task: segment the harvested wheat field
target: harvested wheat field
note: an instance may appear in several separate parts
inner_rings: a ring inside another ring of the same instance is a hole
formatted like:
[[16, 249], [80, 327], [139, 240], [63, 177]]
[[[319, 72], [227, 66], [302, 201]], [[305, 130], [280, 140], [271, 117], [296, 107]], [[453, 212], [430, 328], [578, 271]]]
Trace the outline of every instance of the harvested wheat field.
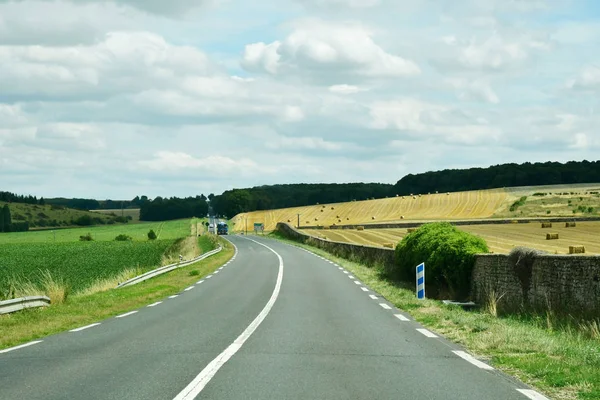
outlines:
[[407, 220], [466, 219], [475, 219], [488, 218], [506, 207], [514, 199], [515, 195], [503, 189], [476, 191], [418, 195], [332, 204], [320, 205], [245, 213], [236, 215], [231, 221], [235, 223], [233, 231], [241, 231], [245, 229], [246, 217], [248, 229], [252, 229], [255, 222], [264, 223], [266, 231], [274, 230], [278, 222], [290, 222], [296, 227], [300, 213], [300, 226], [322, 226], [392, 222]]
[[[459, 229], [475, 234], [486, 240], [491, 251], [495, 253], [507, 253], [517, 246], [524, 246], [559, 254], [569, 254], [569, 246], [583, 245], [587, 254], [600, 254], [600, 222], [577, 222], [575, 227], [566, 228], [564, 223], [554, 223], [552, 228], [542, 228], [540, 223], [531, 223], [525, 224], [499, 224], [459, 226]], [[385, 243], [398, 243], [407, 233], [407, 229], [368, 229], [363, 231], [351, 230], [302, 230], [307, 233], [316, 236], [325, 236], [328, 240], [377, 246], [381, 246]], [[557, 233], [560, 238], [556, 240], [546, 240], [547, 233]]]

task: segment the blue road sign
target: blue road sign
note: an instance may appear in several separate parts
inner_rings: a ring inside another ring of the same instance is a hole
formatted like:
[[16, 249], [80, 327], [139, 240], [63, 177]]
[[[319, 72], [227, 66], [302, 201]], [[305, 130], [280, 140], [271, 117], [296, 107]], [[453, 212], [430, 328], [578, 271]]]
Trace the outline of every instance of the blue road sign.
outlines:
[[416, 267], [416, 290], [417, 298], [421, 300], [426, 298], [425, 297], [425, 265], [426, 264], [422, 263]]

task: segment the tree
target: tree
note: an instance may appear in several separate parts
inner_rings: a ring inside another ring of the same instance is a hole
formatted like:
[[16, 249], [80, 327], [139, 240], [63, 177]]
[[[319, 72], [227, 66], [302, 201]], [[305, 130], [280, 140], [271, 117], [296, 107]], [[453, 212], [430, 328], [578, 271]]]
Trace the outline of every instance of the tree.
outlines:
[[2, 209], [0, 209], [0, 232], [4, 232], [4, 214]]
[[39, 205], [43, 206], [47, 204], [46, 203], [43, 197], [41, 197], [39, 201]]
[[2, 211], [3, 217], [3, 232], [10, 232], [11, 230], [12, 221], [10, 209], [8, 205], [9, 204], [5, 204]]
[[155, 232], [153, 231], [155, 230], [150, 230], [148, 233], [148, 239], [151, 240], [156, 240], [157, 238], [157, 236]]

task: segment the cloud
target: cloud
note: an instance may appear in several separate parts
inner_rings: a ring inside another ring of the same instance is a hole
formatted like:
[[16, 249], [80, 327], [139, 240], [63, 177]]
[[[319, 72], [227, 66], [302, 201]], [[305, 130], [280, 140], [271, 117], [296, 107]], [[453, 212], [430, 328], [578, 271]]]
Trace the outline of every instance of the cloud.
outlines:
[[342, 84], [340, 85], [333, 85], [328, 88], [328, 89], [331, 93], [342, 94], [346, 94], [344, 95], [358, 93], [365, 90], [353, 85]]
[[458, 98], [462, 100], [484, 102], [493, 104], [497, 104], [501, 101], [493, 89], [487, 82], [479, 80], [468, 80], [464, 78], [449, 78], [448, 83], [456, 89]]
[[346, 7], [354, 9], [372, 8], [381, 5], [382, 1], [380, 0], [298, 0], [299, 2], [308, 7], [327, 8], [331, 8]]
[[592, 90], [596, 90], [600, 89], [600, 68], [596, 65], [588, 65], [583, 68], [575, 79], [570, 79], [567, 83], [567, 87], [571, 89]]
[[217, 155], [212, 155], [202, 158], [198, 158], [184, 152], [158, 151], [152, 160], [138, 162], [140, 167], [149, 169], [153, 171], [160, 171], [170, 173], [184, 170], [190, 173], [204, 172], [219, 175], [225, 175], [234, 173], [245, 174], [258, 171], [265, 172], [268, 168], [261, 167], [255, 162], [249, 158], [234, 159], [225, 156]]
[[370, 31], [357, 24], [329, 23], [319, 20], [304, 20], [296, 23], [292, 32], [282, 41], [275, 41], [269, 44], [255, 43], [246, 46], [241, 64], [249, 72], [262, 72], [274, 75], [296, 75], [307, 76], [314, 80], [338, 81], [344, 77], [383, 78], [394, 78], [418, 75], [421, 71], [417, 64], [400, 56], [388, 53], [374, 42]]
[[344, 146], [340, 143], [336, 143], [324, 140], [323, 138], [315, 137], [279, 137], [279, 138], [268, 141], [267, 146], [268, 148], [277, 149], [290, 149], [299, 150], [303, 149], [310, 150], [315, 150], [336, 151], [341, 150]]

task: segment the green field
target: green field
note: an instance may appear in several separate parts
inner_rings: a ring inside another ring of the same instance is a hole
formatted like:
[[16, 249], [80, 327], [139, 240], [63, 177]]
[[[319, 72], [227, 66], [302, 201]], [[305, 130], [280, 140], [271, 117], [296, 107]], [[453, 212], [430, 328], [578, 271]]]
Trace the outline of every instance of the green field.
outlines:
[[[185, 243], [177, 240], [191, 235], [191, 220], [178, 220], [174, 221], [125, 225], [115, 225], [84, 228], [0, 234], [0, 298], [11, 297], [11, 283], [29, 282], [41, 287], [46, 270], [55, 279], [64, 281], [72, 294], [82, 291], [100, 280], [111, 278], [128, 269], [148, 270], [160, 265], [166, 252], [179, 250], [178, 246]], [[114, 240], [120, 233], [132, 237], [133, 241], [119, 242]], [[158, 236], [157, 240], [149, 242], [147, 234], [151, 228]], [[202, 236], [197, 243], [203, 251], [209, 244]], [[80, 236], [91, 234], [94, 241], [79, 241]]]
[[112, 241], [120, 234], [125, 234], [131, 236], [134, 241], [146, 241], [148, 232], [151, 228], [156, 232], [159, 240], [166, 239], [176, 239], [190, 235], [190, 220], [176, 220], [178, 221], [159, 222], [119, 225], [113, 225], [78, 228], [37, 231], [24, 232], [0, 234], [0, 245], [14, 243], [29, 243], [52, 242], [69, 242], [78, 241], [80, 236], [91, 233], [95, 241]]

